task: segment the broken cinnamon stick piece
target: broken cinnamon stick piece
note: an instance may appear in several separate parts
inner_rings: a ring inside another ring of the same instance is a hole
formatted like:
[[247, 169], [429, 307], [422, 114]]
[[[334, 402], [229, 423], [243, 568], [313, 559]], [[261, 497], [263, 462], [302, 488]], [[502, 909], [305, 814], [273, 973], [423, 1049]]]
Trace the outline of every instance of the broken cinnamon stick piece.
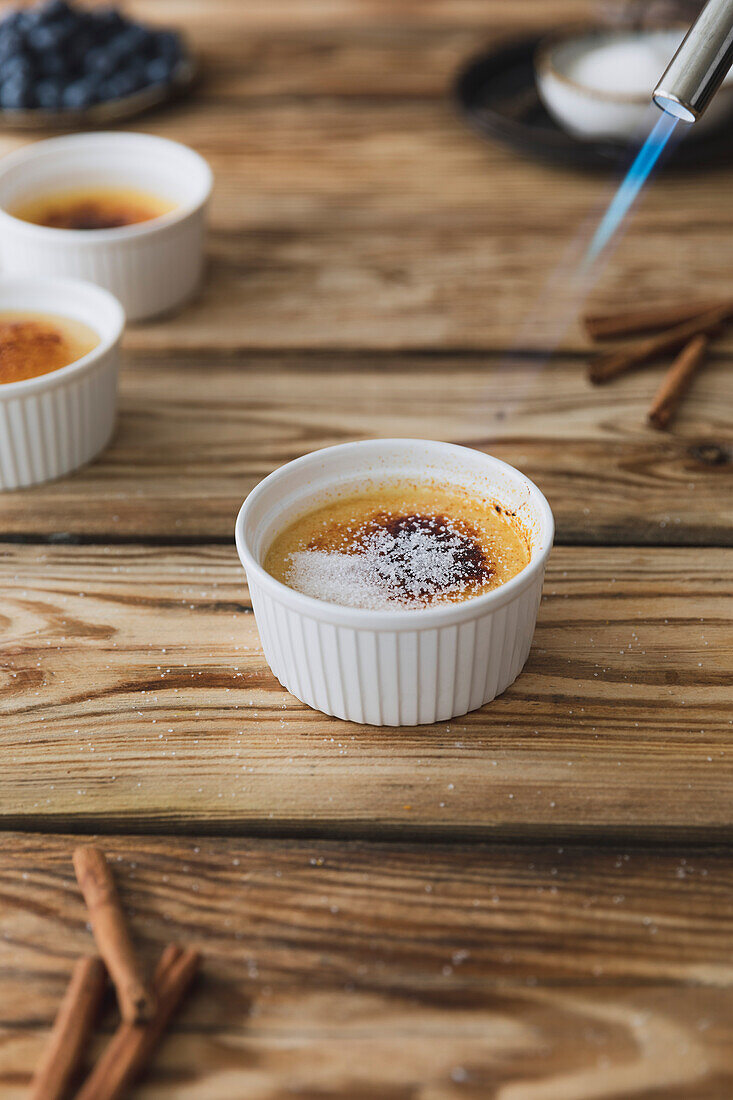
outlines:
[[591, 364], [589, 370], [589, 380], [595, 384], [604, 383], [668, 352], [676, 351], [697, 335], [704, 333], [710, 334], [720, 327], [733, 313], [733, 305], [729, 304], [717, 307], [698, 318], [692, 319], [662, 333], [630, 345], [625, 345], [617, 351], [607, 352], [597, 357]]
[[95, 940], [115, 986], [122, 1019], [129, 1022], [140, 1022], [150, 1018], [155, 1008], [154, 999], [145, 981], [133, 947], [112, 875], [102, 852], [90, 845], [75, 849], [73, 860], [77, 879], [86, 903]]
[[727, 303], [711, 301], [707, 302], [691, 302], [652, 306], [611, 314], [588, 314], [583, 319], [587, 334], [594, 340], [610, 339], [668, 328], [700, 316]]
[[106, 983], [106, 970], [102, 959], [97, 956], [79, 958], [75, 965], [71, 978], [57, 1013], [49, 1041], [33, 1078], [29, 1100], [62, 1100], [87, 1048]]
[[144, 1024], [121, 1023], [77, 1096], [77, 1100], [118, 1100], [149, 1063], [170, 1019], [182, 1000], [198, 966], [199, 956], [197, 952], [170, 945], [164, 952], [157, 967], [154, 981], [157, 1009], [151, 1020]]
[[649, 423], [660, 430], [666, 428], [676, 411], [682, 398], [689, 387], [694, 375], [706, 358], [710, 339], [704, 334], [695, 337], [683, 348], [665, 377], [655, 397], [648, 414]]

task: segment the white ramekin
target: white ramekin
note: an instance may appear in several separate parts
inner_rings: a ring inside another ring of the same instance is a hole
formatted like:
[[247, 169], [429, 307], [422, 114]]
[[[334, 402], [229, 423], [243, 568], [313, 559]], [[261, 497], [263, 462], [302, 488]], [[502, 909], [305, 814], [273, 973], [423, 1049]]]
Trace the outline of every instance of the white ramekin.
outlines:
[[[206, 161], [187, 146], [151, 135], [125, 132], [102, 132], [64, 136], [30, 144], [0, 160], [0, 265], [6, 274], [22, 275], [43, 274], [88, 280], [112, 292], [121, 302], [129, 320], [138, 320], [166, 312], [191, 297], [199, 284], [203, 267], [205, 210], [212, 186], [212, 173]], [[51, 228], [22, 221], [8, 212], [16, 202], [52, 191], [97, 186], [132, 187], [156, 193], [178, 204], [170, 213], [143, 223], [113, 229], [86, 231]]]
[[[552, 33], [540, 43], [535, 56], [535, 73], [538, 92], [549, 113], [569, 133], [584, 140], [643, 141], [659, 115], [652, 102], [652, 91], [657, 80], [665, 70], [683, 38], [688, 28], [649, 29], [596, 27], [568, 29]], [[652, 76], [645, 91], [624, 91], [623, 86], [631, 74], [620, 71], [618, 91], [603, 91], [581, 83], [569, 75], [575, 62], [585, 54], [600, 47], [626, 44], [648, 51]], [[711, 106], [695, 125], [695, 136], [721, 125], [730, 115], [733, 104], [733, 77], [727, 77]]]
[[[552, 545], [554, 525], [549, 505], [537, 487], [522, 474], [498, 459], [468, 448], [428, 440], [390, 439], [350, 443], [317, 451], [285, 465], [264, 479], [247, 497], [236, 520], [236, 545], [247, 576], [255, 615], [267, 663], [284, 687], [309, 706], [344, 719], [380, 725], [411, 725], [446, 720], [482, 706], [504, 691], [517, 677], [528, 657], [539, 607], [545, 564]], [[388, 612], [354, 609], [320, 601], [291, 590], [264, 571], [262, 561], [274, 537], [282, 528], [334, 491], [355, 491], [382, 480], [416, 477], [434, 478], [483, 493], [514, 512], [530, 540], [531, 560], [522, 572], [498, 589], [468, 601], [421, 610]]]
[[115, 419], [119, 346], [124, 326], [124, 313], [118, 301], [108, 292], [88, 283], [62, 279], [1, 277], [0, 282], [0, 310], [27, 310], [58, 314], [87, 324], [99, 334], [101, 342], [89, 354], [63, 368], [31, 379], [0, 385], [0, 490], [16, 489], [59, 477], [89, 461], [103, 448], [111, 436]]

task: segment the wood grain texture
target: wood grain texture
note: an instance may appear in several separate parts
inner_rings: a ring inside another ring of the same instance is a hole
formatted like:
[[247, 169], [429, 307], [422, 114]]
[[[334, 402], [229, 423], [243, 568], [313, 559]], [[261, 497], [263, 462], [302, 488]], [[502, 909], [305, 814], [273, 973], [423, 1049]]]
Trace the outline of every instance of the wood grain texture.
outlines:
[[[731, 549], [731, 335], [720, 341], [668, 437], [643, 426], [662, 365], [597, 393], [581, 377], [589, 345], [577, 322], [581, 308], [621, 307], [678, 293], [717, 297], [731, 291], [728, 239], [733, 226], [728, 173], [657, 177], [591, 294], [569, 277], [611, 192], [614, 181], [540, 166], [473, 136], [457, 116], [447, 92], [459, 65], [488, 41], [599, 13], [581, 0], [129, 0], [132, 14], [186, 28], [203, 60], [204, 79], [192, 99], [132, 124], [198, 147], [216, 171], [206, 284], [184, 313], [127, 331], [118, 433], [101, 460], [69, 479], [0, 499], [0, 534], [32, 545], [0, 544], [0, 830], [0, 1095], [23, 1098], [75, 958], [92, 944], [70, 860], [77, 838], [9, 833], [12, 826], [103, 830], [133, 934], [149, 967], [171, 939], [202, 949], [204, 970], [140, 1094], [152, 1100], [461, 1100], [729, 1100], [733, 1092], [733, 859], [726, 848], [689, 848], [690, 839], [731, 839]], [[316, 714], [283, 692], [264, 664], [232, 535], [235, 512], [251, 485], [282, 462], [328, 442], [397, 434], [447, 438], [494, 452], [527, 471], [550, 496], [562, 543], [552, 556], [537, 634], [527, 670], [500, 700], [458, 722], [398, 731], [357, 727]], [[290, 839], [197, 838], [194, 834], [270, 832]], [[617, 838], [672, 842], [666, 850], [611, 846]], [[194, 833], [183, 838], [108, 836], [117, 830]], [[601, 841], [592, 848], [557, 844], [564, 834]], [[92, 1054], [116, 1024], [111, 1004]], [[475, 839], [520, 837], [524, 844], [480, 845]], [[348, 841], [382, 832], [401, 843]], [[0, 135], [0, 154], [24, 140]]]
[[[733, 862], [725, 851], [460, 846], [372, 845], [341, 843], [107, 837], [104, 842], [142, 950], [150, 966], [171, 939], [202, 950], [200, 975], [140, 1094], [152, 1099], [193, 1096], [200, 1100], [282, 1100], [295, 1094], [314, 1100], [460, 1100], [589, 1100], [727, 1100], [733, 1088], [732, 915], [721, 903], [733, 890]], [[90, 946], [85, 913], [71, 871], [72, 838], [9, 835], [0, 855], [0, 1089], [5, 1100], [22, 1100], [74, 957]], [[101, 1029], [109, 1033], [115, 1022], [111, 1011]]]
[[326, 717], [296, 701], [280, 687], [264, 663], [241, 569], [232, 547], [174, 549], [5, 546], [0, 568], [4, 756], [0, 777], [0, 822], [57, 828], [304, 830], [365, 835], [380, 832], [477, 836], [488, 833], [670, 835], [674, 830], [708, 836], [731, 835], [731, 689], [730, 614], [733, 583], [733, 551], [556, 548], [551, 558], [537, 634], [527, 669], [501, 699], [463, 719], [415, 729], [364, 728]]
[[357, 438], [403, 436], [446, 439], [491, 452], [519, 467], [543, 489], [555, 513], [559, 543], [730, 544], [733, 530], [733, 404], [730, 399], [731, 359], [716, 355], [696, 379], [671, 433], [662, 436], [645, 424], [647, 410], [666, 367], [657, 365], [600, 390], [587, 383], [583, 362], [566, 357], [555, 362], [487, 357], [345, 355], [271, 356], [243, 354], [233, 358], [132, 356], [122, 371], [120, 420], [112, 443], [96, 462], [69, 478], [4, 497], [0, 502], [2, 532], [34, 537], [62, 533], [112, 539], [231, 539], [237, 510], [248, 491], [272, 469], [308, 451]]
[[140, 17], [185, 26], [203, 57], [205, 76], [198, 94], [208, 97], [316, 96], [331, 95], [380, 97], [406, 95], [441, 97], [459, 59], [476, 50], [486, 40], [498, 35], [527, 33], [557, 22], [584, 20], [592, 15], [592, 0], [553, 0], [551, 14], [542, 0], [512, 4], [502, 0], [445, 0], [406, 4], [380, 0], [329, 0], [329, 4], [281, 0], [275, 5], [234, 0], [216, 0], [216, 18], [211, 17], [212, 4], [176, 0], [133, 0], [125, 8]]
[[221, 131], [214, 141], [204, 104], [187, 116], [185, 132], [171, 120], [156, 128], [166, 136], [189, 141], [211, 160], [218, 182], [213, 206], [209, 275], [199, 300], [167, 322], [136, 327], [129, 344], [141, 349], [290, 349], [470, 350], [527, 348], [548, 352], [560, 347], [585, 352], [589, 345], [577, 319], [584, 308], [617, 307], [670, 299], [669, 269], [679, 273], [678, 293], [714, 298], [731, 292], [731, 269], [719, 244], [733, 233], [733, 216], [726, 205], [727, 176], [696, 177], [694, 189], [681, 177], [660, 177], [632, 215], [627, 230], [592, 295], [572, 280], [573, 272], [615, 187], [596, 177], [557, 172], [548, 176], [548, 169], [494, 145], [488, 148], [463, 128], [450, 103], [395, 102], [358, 104], [330, 99], [323, 103], [258, 104], [247, 110], [248, 152], [241, 153], [242, 110], [237, 104], [216, 113]]
[[[158, 18], [179, 19], [209, 51], [211, 78], [191, 100], [149, 117], [143, 128], [191, 144], [210, 160], [216, 176], [211, 226], [209, 277], [200, 299], [176, 317], [135, 328], [129, 339], [135, 347], [163, 349], [309, 348], [418, 349], [555, 348], [560, 341], [577, 350], [587, 347], [576, 321], [587, 288], [574, 286], [570, 277], [617, 180], [548, 168], [470, 134], [449, 97], [450, 84], [461, 61], [490, 40], [561, 21], [566, 14], [592, 11], [592, 5], [493, 4], [426, 7], [411, 4], [301, 5], [314, 10], [289, 22], [292, 3], [256, 31], [257, 16], [236, 17], [226, 2], [208, 19], [198, 4], [161, 5]], [[696, 177], [661, 174], [636, 209], [625, 237], [593, 293], [594, 305], [670, 298], [670, 271], [676, 272], [679, 293], [716, 297], [731, 291], [731, 273], [724, 242], [733, 229], [726, 173], [710, 172]], [[16, 147], [23, 138], [2, 137], [0, 151]], [[247, 80], [260, 90], [249, 97], [239, 89]]]

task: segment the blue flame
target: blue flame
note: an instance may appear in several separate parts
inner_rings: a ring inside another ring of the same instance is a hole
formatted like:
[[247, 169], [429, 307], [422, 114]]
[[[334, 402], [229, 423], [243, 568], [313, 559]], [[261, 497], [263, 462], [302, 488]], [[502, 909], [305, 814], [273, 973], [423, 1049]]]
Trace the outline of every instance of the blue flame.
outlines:
[[608, 244], [636, 199], [666, 146], [679, 120], [668, 112], [663, 112], [635, 159], [605, 213], [587, 250], [584, 266], [593, 263]]

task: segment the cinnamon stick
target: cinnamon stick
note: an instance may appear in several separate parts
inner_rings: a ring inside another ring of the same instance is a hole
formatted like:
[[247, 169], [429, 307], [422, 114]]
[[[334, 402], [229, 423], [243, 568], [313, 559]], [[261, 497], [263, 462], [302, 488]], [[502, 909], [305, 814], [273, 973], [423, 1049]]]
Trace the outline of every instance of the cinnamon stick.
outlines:
[[710, 302], [688, 302], [645, 307], [612, 314], [588, 314], [582, 319], [587, 333], [593, 340], [610, 339], [668, 328], [700, 316], [725, 303], [709, 301]]
[[604, 383], [665, 353], [678, 350], [695, 336], [704, 333], [710, 334], [724, 323], [733, 312], [733, 305], [727, 304], [709, 311], [700, 317], [690, 320], [664, 332], [631, 345], [625, 345], [617, 351], [608, 352], [597, 357], [591, 364], [589, 370], [589, 380], [596, 384]]
[[655, 397], [648, 414], [649, 423], [660, 430], [666, 428], [676, 411], [696, 372], [706, 358], [710, 339], [704, 334], [695, 337], [683, 348], [665, 377]]
[[144, 1024], [121, 1023], [77, 1096], [77, 1100], [118, 1100], [148, 1064], [174, 1012], [180, 1003], [193, 977], [199, 961], [198, 952], [169, 945], [161, 956], [154, 979], [157, 1008], [151, 1020]]
[[115, 986], [122, 1019], [132, 1023], [150, 1018], [155, 1008], [154, 999], [145, 981], [133, 947], [111, 872], [101, 851], [95, 847], [86, 846], [75, 849], [73, 860], [77, 879], [86, 903], [95, 940]]
[[29, 1100], [62, 1100], [86, 1050], [94, 1025], [96, 1014], [106, 985], [106, 970], [102, 959], [97, 956], [79, 958], [76, 963], [69, 983], [57, 1013], [49, 1041], [33, 1078]]

